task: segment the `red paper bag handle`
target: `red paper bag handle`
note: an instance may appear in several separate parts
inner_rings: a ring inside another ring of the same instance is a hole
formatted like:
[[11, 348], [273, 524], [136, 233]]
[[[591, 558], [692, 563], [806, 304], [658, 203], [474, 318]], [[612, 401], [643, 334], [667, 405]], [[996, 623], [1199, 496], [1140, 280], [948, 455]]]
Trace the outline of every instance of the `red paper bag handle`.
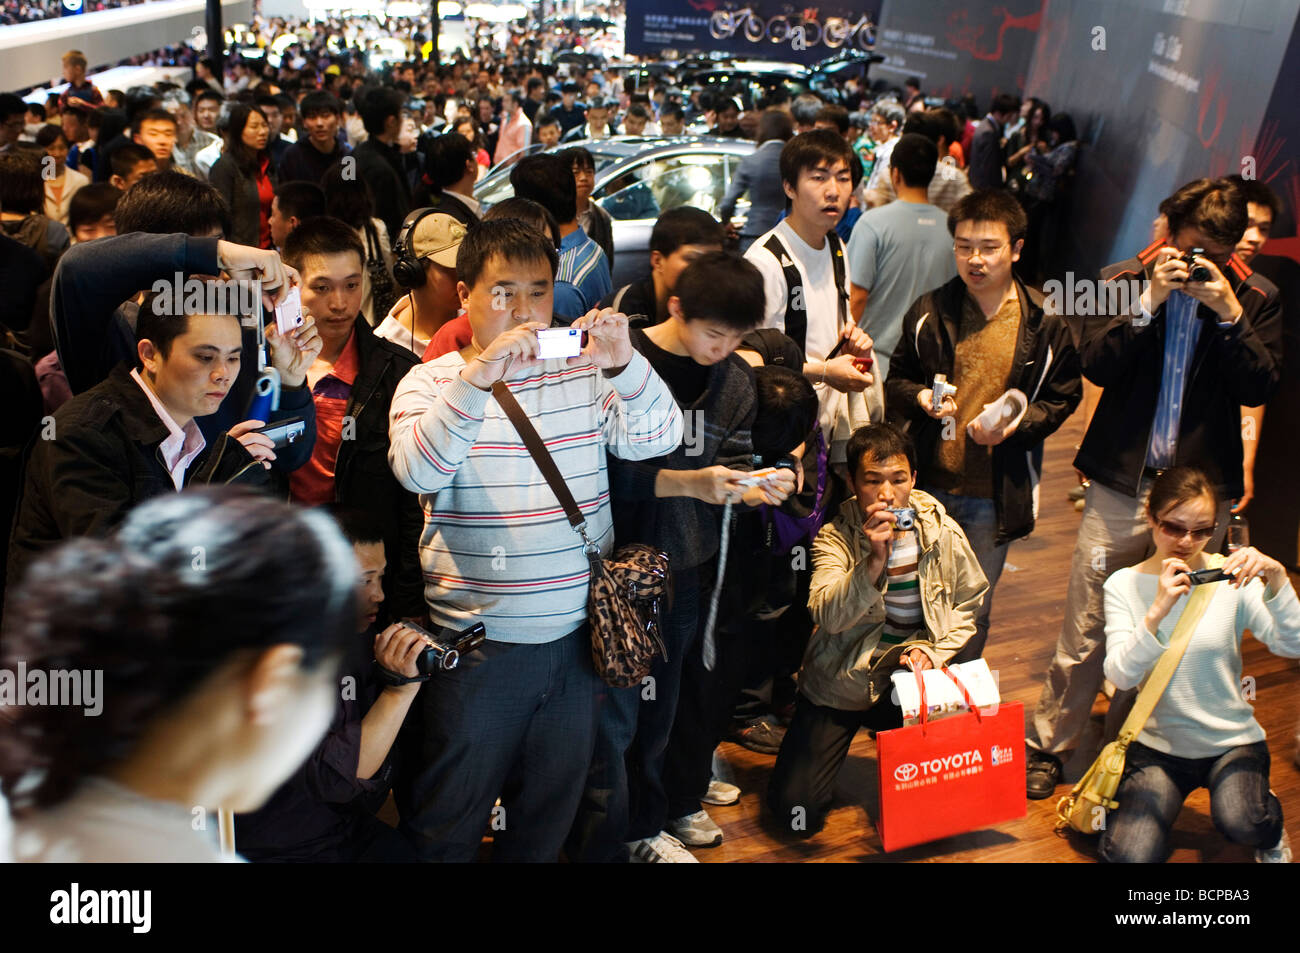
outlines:
[[920, 699], [920, 724], [924, 732], [924, 728], [928, 720], [928, 707], [924, 682], [921, 671], [914, 667], [912, 670], [916, 678], [918, 686]]
[[974, 703], [968, 691], [964, 685], [950, 669], [946, 664], [942, 670], [953, 682], [959, 689], [968, 708], [971, 711], [976, 715], [977, 721], [982, 722], [982, 716], [978, 708]]

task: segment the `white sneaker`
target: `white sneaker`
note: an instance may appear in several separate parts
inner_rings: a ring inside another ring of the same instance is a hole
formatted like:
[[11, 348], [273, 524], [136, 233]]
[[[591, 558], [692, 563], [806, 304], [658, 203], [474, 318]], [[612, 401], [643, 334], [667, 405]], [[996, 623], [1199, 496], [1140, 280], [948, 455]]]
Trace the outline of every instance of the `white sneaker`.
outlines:
[[706, 792], [699, 799], [704, 803], [716, 806], [727, 806], [736, 804], [740, 798], [741, 792], [740, 788], [734, 785], [712, 777]]
[[1292, 863], [1292, 851], [1288, 835], [1284, 829], [1278, 844], [1271, 848], [1256, 850], [1255, 857], [1257, 863]]
[[693, 847], [712, 847], [720, 845], [723, 839], [723, 831], [709, 816], [706, 811], [701, 810], [693, 814], [668, 821], [668, 827], [672, 834], [684, 844]]
[[696, 863], [700, 862], [686, 849], [681, 842], [665, 831], [653, 837], [627, 843], [630, 853], [630, 863]]

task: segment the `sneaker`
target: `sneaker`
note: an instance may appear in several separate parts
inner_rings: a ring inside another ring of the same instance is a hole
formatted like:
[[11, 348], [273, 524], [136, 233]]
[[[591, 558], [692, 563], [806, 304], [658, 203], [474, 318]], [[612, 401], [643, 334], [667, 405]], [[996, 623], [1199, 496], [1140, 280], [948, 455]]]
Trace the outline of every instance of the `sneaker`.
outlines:
[[765, 754], [776, 755], [779, 751], [786, 732], [785, 728], [769, 718], [760, 718], [733, 732], [730, 740], [752, 751]]
[[630, 855], [630, 863], [696, 863], [700, 862], [686, 849], [681, 842], [667, 832], [661, 832], [653, 837], [627, 843]]
[[1072, 501], [1079, 501], [1084, 499], [1086, 494], [1086, 489], [1081, 483], [1068, 491], [1067, 497]]
[[1050, 797], [1061, 782], [1063, 773], [1061, 762], [1055, 757], [1031, 750], [1027, 755], [1027, 795], [1029, 799], [1040, 800]]
[[709, 816], [706, 811], [701, 810], [689, 816], [668, 820], [668, 828], [672, 835], [685, 845], [692, 847], [714, 847], [720, 845], [723, 839], [723, 831]]
[[733, 784], [728, 783], [712, 777], [707, 790], [700, 798], [703, 803], [716, 806], [727, 806], [736, 804], [739, 800], [741, 793], [740, 788]]
[[1269, 849], [1256, 850], [1255, 857], [1257, 863], [1292, 863], [1292, 851], [1288, 835], [1284, 830], [1277, 845]]
[[1074, 502], [1074, 508], [1076, 512], [1082, 512], [1085, 508], [1085, 502], [1082, 498]]

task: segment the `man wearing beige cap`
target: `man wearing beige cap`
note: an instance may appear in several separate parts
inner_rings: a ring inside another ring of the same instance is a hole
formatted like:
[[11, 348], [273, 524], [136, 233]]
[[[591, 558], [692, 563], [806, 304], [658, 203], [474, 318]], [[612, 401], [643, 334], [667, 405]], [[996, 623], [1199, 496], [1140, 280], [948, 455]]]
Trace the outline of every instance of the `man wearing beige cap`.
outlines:
[[427, 208], [411, 211], [395, 244], [394, 277], [405, 291], [375, 330], [377, 336], [409, 349], [418, 357], [422, 355], [436, 332], [459, 312], [456, 268], [457, 252], [467, 231], [467, 225], [452, 215]]

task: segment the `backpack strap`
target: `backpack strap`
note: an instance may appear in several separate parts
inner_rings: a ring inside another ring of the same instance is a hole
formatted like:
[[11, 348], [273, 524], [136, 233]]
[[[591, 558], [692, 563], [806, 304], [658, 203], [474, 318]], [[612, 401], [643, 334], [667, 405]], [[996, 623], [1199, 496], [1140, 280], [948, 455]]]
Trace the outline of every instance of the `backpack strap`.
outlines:
[[616, 312], [621, 313], [621, 303], [626, 293], [630, 287], [630, 285], [625, 285], [618, 289], [612, 302], [612, 307]]
[[785, 334], [794, 340], [802, 349], [806, 350], [807, 315], [806, 294], [802, 288], [803, 278], [789, 251], [774, 233], [762, 247], [775, 257], [783, 272], [787, 288], [787, 302], [785, 318]]
[[833, 273], [836, 287], [837, 309], [837, 331], [842, 330], [845, 325], [849, 323], [848, 296], [846, 274], [845, 251], [842, 240], [838, 234], [833, 230], [827, 233], [827, 239], [831, 249]]

